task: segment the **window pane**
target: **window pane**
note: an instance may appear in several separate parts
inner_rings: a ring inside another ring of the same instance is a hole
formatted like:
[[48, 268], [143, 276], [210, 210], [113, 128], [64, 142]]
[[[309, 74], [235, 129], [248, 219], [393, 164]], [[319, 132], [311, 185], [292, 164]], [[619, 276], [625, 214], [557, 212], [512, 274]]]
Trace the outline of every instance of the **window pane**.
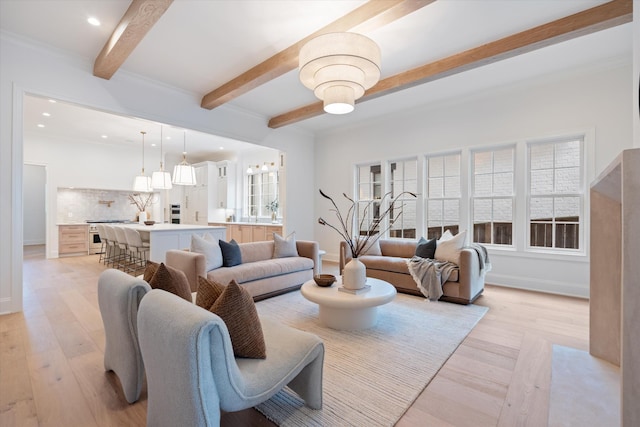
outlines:
[[558, 248], [579, 249], [579, 224], [556, 224], [556, 237], [555, 246]]
[[428, 182], [429, 189], [428, 198], [439, 198], [444, 196], [443, 192], [444, 178], [430, 178]]
[[530, 166], [532, 170], [543, 169], [548, 169], [553, 168], [554, 164], [554, 144], [530, 144]]
[[359, 186], [359, 199], [362, 200], [368, 200], [372, 199], [372, 195], [371, 188], [370, 184], [362, 184], [360, 185]]
[[554, 204], [555, 206], [555, 216], [556, 220], [561, 221], [577, 221], [579, 217], [580, 213], [580, 197], [557, 197]]
[[550, 194], [553, 190], [553, 185], [554, 173], [552, 169], [540, 169], [538, 170], [532, 170], [530, 177], [531, 177], [530, 188], [531, 194]]
[[493, 193], [492, 188], [492, 175], [487, 174], [485, 175], [476, 175], [474, 179], [474, 196], [488, 196]]
[[555, 191], [558, 193], [572, 193], [579, 192], [580, 188], [580, 168], [576, 167], [572, 167], [570, 168], [556, 169], [555, 174], [555, 179], [556, 187]]
[[513, 175], [512, 171], [507, 173], [497, 173], [493, 175], [493, 195], [511, 195], [513, 192]]
[[441, 222], [443, 218], [443, 201], [428, 201], [428, 219], [431, 225], [431, 221], [437, 221]]
[[444, 156], [445, 168], [445, 176], [460, 176], [460, 155], [457, 154], [455, 155]]
[[479, 174], [488, 173], [492, 173], [492, 152], [478, 152], [474, 154], [474, 173]]
[[444, 197], [461, 197], [460, 190], [461, 184], [459, 176], [448, 176], [450, 177], [445, 177], [444, 182]]
[[555, 167], [559, 168], [570, 167], [579, 167], [581, 163], [580, 148], [580, 141], [570, 141], [566, 142], [560, 142], [555, 144], [556, 151], [555, 152]]
[[365, 166], [358, 168], [359, 172], [358, 171], [359, 181], [361, 183], [369, 183], [371, 179], [370, 175], [369, 168]]
[[478, 223], [474, 224], [474, 230], [473, 241], [480, 243], [491, 243], [491, 223]]
[[417, 194], [417, 181], [415, 180], [408, 180], [410, 181], [405, 181], [405, 191], [407, 191]]
[[530, 225], [530, 245], [537, 247], [552, 247], [552, 239], [553, 225], [550, 223], [533, 223], [533, 221]]
[[417, 178], [417, 160], [410, 160], [405, 162], [405, 180], [416, 180]]
[[497, 222], [493, 224], [493, 244], [512, 245], [512, 224], [504, 222]]
[[530, 205], [530, 217], [532, 221], [551, 221], [553, 216], [553, 199], [549, 197], [545, 198], [535, 197], [537, 198], [531, 198]]
[[442, 157], [432, 157], [428, 159], [428, 171], [429, 177], [439, 177], [444, 176], [444, 172], [443, 159]]
[[492, 217], [492, 199], [478, 199], [474, 201], [473, 212], [473, 222], [480, 222], [491, 221]]
[[513, 172], [513, 148], [498, 150], [493, 152], [493, 161], [494, 165], [493, 170], [495, 172]]
[[445, 223], [449, 225], [456, 224], [456, 226], [459, 222], [460, 204], [459, 200], [444, 200], [444, 215]]
[[493, 199], [493, 221], [502, 221], [511, 222], [513, 214], [512, 203], [512, 199]]

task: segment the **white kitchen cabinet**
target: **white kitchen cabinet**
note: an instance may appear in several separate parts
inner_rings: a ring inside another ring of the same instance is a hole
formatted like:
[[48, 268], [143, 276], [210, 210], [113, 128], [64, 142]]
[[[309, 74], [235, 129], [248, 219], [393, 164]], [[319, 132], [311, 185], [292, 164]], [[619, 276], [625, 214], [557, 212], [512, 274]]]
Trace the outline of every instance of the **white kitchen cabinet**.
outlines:
[[213, 212], [216, 207], [217, 193], [217, 175], [218, 171], [216, 163], [208, 161], [194, 164], [196, 179], [196, 185], [185, 187], [185, 191], [181, 216], [181, 222], [184, 224], [189, 224], [206, 225], [213, 220]]
[[217, 197], [216, 208], [229, 209], [235, 209], [236, 189], [236, 182], [237, 178], [235, 172], [235, 163], [228, 161], [221, 161], [216, 163], [217, 171]]

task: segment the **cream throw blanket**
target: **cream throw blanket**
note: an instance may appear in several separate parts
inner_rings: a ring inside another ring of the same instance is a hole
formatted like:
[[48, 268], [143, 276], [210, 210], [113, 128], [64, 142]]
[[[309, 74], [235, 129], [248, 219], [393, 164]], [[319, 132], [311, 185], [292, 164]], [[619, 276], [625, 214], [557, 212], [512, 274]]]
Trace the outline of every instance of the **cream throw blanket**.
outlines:
[[425, 297], [432, 301], [437, 301], [443, 295], [442, 286], [448, 279], [453, 271], [459, 267], [456, 264], [445, 261], [441, 261], [423, 258], [414, 255], [411, 259], [407, 260], [408, 270], [415, 281], [418, 287]]

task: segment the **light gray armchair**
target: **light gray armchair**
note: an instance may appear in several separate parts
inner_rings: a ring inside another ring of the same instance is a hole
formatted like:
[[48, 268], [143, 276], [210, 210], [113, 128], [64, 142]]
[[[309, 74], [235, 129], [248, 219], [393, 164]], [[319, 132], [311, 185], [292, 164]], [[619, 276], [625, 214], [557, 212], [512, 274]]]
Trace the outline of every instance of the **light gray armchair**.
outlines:
[[216, 315], [164, 291], [152, 290], [141, 303], [138, 317], [139, 339], [146, 370], [148, 395], [147, 426], [219, 426], [221, 411], [232, 412], [252, 407], [268, 399], [287, 385], [304, 399], [307, 406], [319, 410], [322, 405], [322, 373], [324, 354], [324, 345], [317, 336], [297, 330], [263, 317], [261, 323], [266, 345], [266, 359], [235, 359], [229, 334], [224, 322]]
[[101, 273], [98, 282], [98, 300], [105, 333], [105, 342], [104, 367], [106, 371], [113, 371], [119, 378], [126, 400], [130, 403], [137, 401], [140, 395], [144, 378], [144, 368], [138, 342], [137, 315], [139, 304], [143, 297], [151, 288], [144, 280], [133, 277], [119, 270], [109, 269]]

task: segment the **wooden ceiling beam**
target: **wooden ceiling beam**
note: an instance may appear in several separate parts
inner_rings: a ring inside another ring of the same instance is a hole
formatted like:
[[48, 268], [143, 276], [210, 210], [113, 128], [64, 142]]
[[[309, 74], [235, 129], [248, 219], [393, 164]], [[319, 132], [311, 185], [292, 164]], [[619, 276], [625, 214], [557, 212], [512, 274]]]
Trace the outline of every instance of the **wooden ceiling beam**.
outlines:
[[298, 54], [301, 47], [309, 40], [325, 33], [355, 30], [361, 32], [370, 31], [388, 24], [429, 4], [436, 0], [371, 0], [365, 4], [308, 36], [210, 92], [202, 98], [201, 107], [208, 109], [212, 109], [232, 100], [249, 91], [298, 67]]
[[120, 67], [148, 32], [170, 6], [173, 0], [133, 0], [117, 26], [95, 60], [93, 72], [94, 76], [100, 77], [109, 80]]
[[[632, 21], [632, 0], [615, 0], [501, 39], [395, 75], [384, 79], [367, 91], [363, 97], [356, 101], [358, 103], [452, 75], [555, 44], [602, 30], [624, 24]], [[313, 117], [324, 114], [322, 102], [316, 102], [271, 118], [268, 125], [271, 128], [277, 128], [298, 122]]]

